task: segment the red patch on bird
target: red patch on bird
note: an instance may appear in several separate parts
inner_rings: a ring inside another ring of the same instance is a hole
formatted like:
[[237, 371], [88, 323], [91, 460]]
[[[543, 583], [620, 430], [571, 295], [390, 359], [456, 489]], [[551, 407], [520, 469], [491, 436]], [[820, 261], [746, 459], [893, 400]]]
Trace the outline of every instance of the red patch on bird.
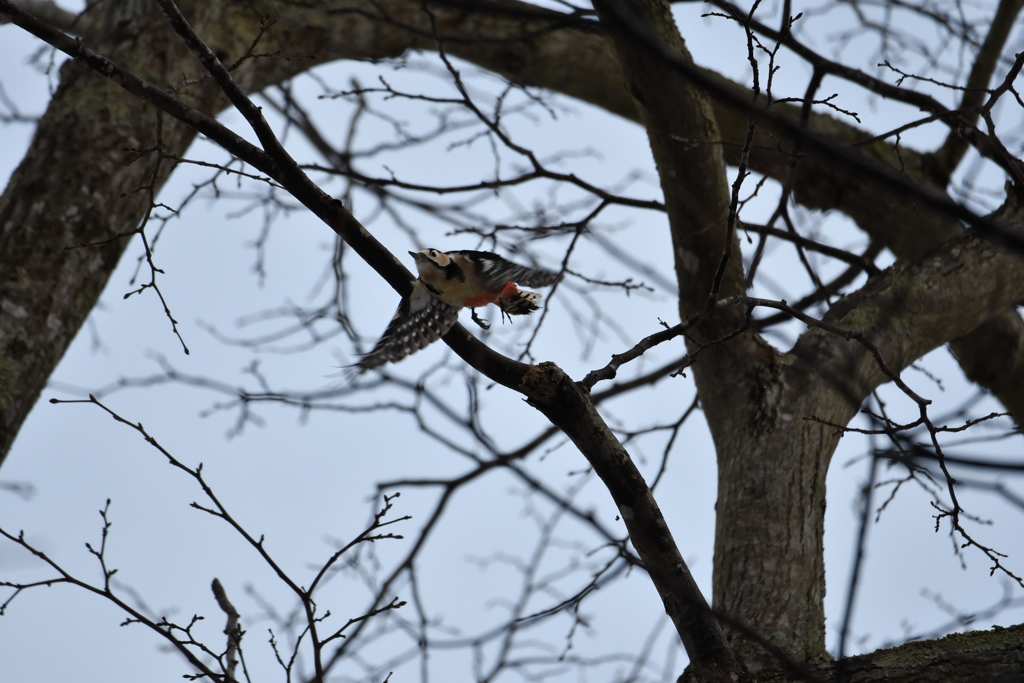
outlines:
[[498, 302], [498, 297], [491, 295], [481, 295], [479, 296], [466, 298], [462, 305], [466, 307], [475, 308], [485, 306], [488, 304]]
[[508, 282], [504, 287], [501, 294], [501, 299], [509, 299], [513, 298], [518, 295], [519, 291], [517, 285], [513, 282]]

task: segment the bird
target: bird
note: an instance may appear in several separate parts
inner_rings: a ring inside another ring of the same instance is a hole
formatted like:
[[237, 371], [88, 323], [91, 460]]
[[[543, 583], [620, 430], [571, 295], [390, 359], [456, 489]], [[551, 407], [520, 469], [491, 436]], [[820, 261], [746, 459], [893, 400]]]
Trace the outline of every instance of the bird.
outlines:
[[525, 315], [537, 310], [541, 295], [533, 291], [520, 290], [518, 286], [543, 287], [555, 284], [562, 278], [561, 273], [531, 268], [513, 263], [491, 252], [466, 250], [445, 252], [430, 248], [410, 253], [415, 262], [420, 276], [413, 282], [412, 291], [401, 302], [394, 316], [374, 348], [352, 367], [360, 374], [388, 363], [399, 361], [439, 339], [456, 324], [460, 309], [468, 307], [472, 312], [472, 320], [486, 330], [490, 325], [478, 317], [475, 309], [490, 304], [496, 304], [504, 315]]

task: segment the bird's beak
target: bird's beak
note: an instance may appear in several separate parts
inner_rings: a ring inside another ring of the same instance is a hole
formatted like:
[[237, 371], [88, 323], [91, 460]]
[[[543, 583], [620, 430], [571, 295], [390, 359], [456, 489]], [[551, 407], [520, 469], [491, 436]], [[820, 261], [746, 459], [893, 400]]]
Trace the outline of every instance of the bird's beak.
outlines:
[[408, 253], [415, 258], [417, 256], [418, 252], [410, 251]]

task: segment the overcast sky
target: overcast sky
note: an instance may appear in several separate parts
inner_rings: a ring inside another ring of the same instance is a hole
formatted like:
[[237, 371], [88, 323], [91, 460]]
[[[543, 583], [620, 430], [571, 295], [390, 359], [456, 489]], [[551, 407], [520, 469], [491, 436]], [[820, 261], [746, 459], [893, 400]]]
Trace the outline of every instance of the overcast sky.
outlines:
[[[101, 510], [110, 498], [107, 558], [123, 594], [180, 623], [205, 614], [199, 633], [220, 645], [224, 620], [208, 586], [217, 576], [243, 616], [249, 665], [261, 681], [279, 677], [267, 640], [270, 624], [248, 586], [283, 613], [293, 608], [288, 593], [261, 559], [223, 522], [188, 505], [206, 500], [197, 485], [132, 430], [90, 405], [50, 405], [49, 398], [76, 398], [120, 381], [160, 376], [168, 365], [184, 375], [254, 389], [257, 381], [245, 371], [254, 360], [273, 388], [311, 392], [339, 387], [338, 366], [353, 361], [353, 349], [341, 335], [302, 353], [281, 353], [298, 338], [254, 350], [225, 344], [210, 330], [242, 338], [274, 329], [274, 321], [239, 328], [241, 317], [292, 302], [307, 306], [325, 298], [319, 289], [334, 235], [306, 211], [295, 211], [276, 222], [265, 244], [265, 279], [253, 272], [263, 209], [250, 210], [252, 186], [225, 187], [225, 200], [196, 199], [160, 236], [155, 259], [166, 273], [158, 280], [191, 352], [187, 357], [152, 293], [129, 297], [143, 247], [132, 242], [96, 308], [58, 367], [0, 471], [0, 481], [31, 486], [28, 497], [0, 490], [0, 527], [24, 531], [28, 540], [82, 580], [100, 581], [99, 566], [84, 545], [100, 543]], [[311, 411], [270, 404], [252, 406], [258, 418], [234, 435], [238, 409], [216, 409], [231, 398], [205, 386], [161, 382], [109, 392], [102, 400], [191, 467], [203, 462], [206, 479], [235, 517], [300, 583], [307, 584], [336, 546], [362, 531], [379, 503], [378, 482], [455, 476], [472, 468], [472, 462], [423, 435], [410, 413], [395, 409], [372, 412]], [[965, 613], [985, 609], [1008, 595], [1015, 605], [971, 627], [1022, 622], [1024, 602], [976, 551], [957, 559], [945, 527], [937, 534], [927, 494], [908, 484], [872, 526], [853, 627], [856, 653], [939, 628], [952, 619], [943, 606]], [[496, 470], [453, 498], [420, 560], [423, 599], [440, 639], [459, 639], [500, 623], [522, 580], [509, 558], [528, 558], [541, 532], [534, 514], [549, 515], [551, 505], [507, 471]], [[25, 591], [0, 619], [0, 656], [6, 681], [177, 681], [191, 670], [151, 632], [138, 625], [120, 627], [125, 615], [95, 595], [66, 585]], [[679, 316], [670, 287], [674, 276], [663, 216], [615, 210], [602, 218], [606, 243], [583, 242], [574, 258], [592, 278], [645, 280], [653, 291], [600, 294], [600, 311], [612, 321], [595, 340], [580, 333], [581, 323], [592, 316], [580, 285], [554, 302], [533, 350], [537, 360], [554, 360], [576, 379]], [[598, 184], [612, 184], [640, 172], [621, 192], [646, 199], [660, 198], [649, 149], [640, 127], [576, 102], [558, 97], [559, 115], [507, 120], [517, 139], [547, 155], [560, 150], [594, 150], [594, 154], [567, 159], [563, 166]], [[657, 496], [690, 568], [709, 597], [714, 528], [715, 460], [706, 426], [698, 410], [677, 437]], [[864, 437], [846, 436], [829, 471], [826, 540], [828, 646], [835, 648], [855, 539], [858, 492], [867, 474]], [[664, 616], [647, 578], [636, 572], [596, 593], [583, 604], [590, 625], [574, 635], [572, 652], [582, 656], [640, 650]], [[623, 530], [613, 505], [576, 450], [554, 438], [526, 461], [523, 467], [557, 491], [574, 491], [578, 505], [618, 534]], [[14, 26], [0, 26], [0, 84], [25, 115], [41, 114], [56, 80], [26, 62], [41, 45]], [[673, 379], [603, 407], [613, 425], [628, 430], [675, 422], [694, 398], [692, 377]], [[739, 79], [748, 78], [742, 35], [685, 4], [680, 25], [696, 60]], [[438, 183], [478, 179], [490, 173], [489, 150], [480, 144], [470, 149], [427, 149], [386, 161], [408, 177]], [[514, 450], [545, 429], [543, 419], [513, 393], [479, 383], [484, 427], [504, 451]], [[1021, 508], [986, 490], [964, 489], [961, 504], [994, 525], [974, 528], [1022, 572]], [[935, 401], [936, 416], [974, 393], [946, 349], [936, 350], [903, 378]], [[385, 327], [399, 300], [368, 267], [352, 264], [353, 318], [367, 345]], [[392, 529], [406, 538], [376, 543], [373, 553], [385, 570], [405, 556], [441, 492], [402, 485], [391, 515], [413, 517]], [[422, 71], [339, 62], [316, 70], [317, 77], [339, 91], [355, 76], [366, 86], [383, 76], [397, 88], [443, 88]], [[419, 242], [379, 215], [368, 226], [401, 259], [413, 247], [475, 248], [478, 241], [424, 218]], [[585, 554], [602, 543], [584, 525], [564, 517], [552, 532], [559, 539], [541, 565], [550, 573], [574, 559], [600, 563], [608, 554]], [[808, 283], [794, 255], [781, 248], [768, 253], [759, 294], [775, 297], [806, 291]], [[319, 599], [341, 622], [366, 610], [368, 592], [355, 577], [338, 575]], [[54, 574], [12, 543], [0, 542], [0, 578], [28, 583]], [[351, 111], [342, 100], [316, 100], [321, 87], [306, 77], [295, 84], [337, 141]], [[887, 130], [900, 109], [846, 88], [844, 108], [856, 110], [869, 130]], [[30, 124], [0, 125], [0, 177], [5, 183], [31, 141]], [[661, 430], [627, 444], [649, 481], [657, 473], [668, 434]], [[547, 197], [526, 187], [483, 205], [496, 223]], [[440, 361], [461, 363], [438, 343], [393, 369], [411, 381]], [[471, 677], [468, 653], [454, 650], [431, 659], [432, 674], [452, 681]], [[777, 94], [801, 95], [808, 71], [788, 55], [777, 78]], [[525, 321], [503, 326], [493, 317], [488, 343], [513, 350], [531, 329]], [[369, 647], [367, 661], [382, 662], [415, 649], [400, 631]], [[165, 188], [160, 201], [175, 206], [205, 173], [181, 168]], [[830, 243], [857, 250], [867, 243], [839, 217], [821, 227]], [[1021, 438], [971, 445], [969, 453], [989, 457], [1021, 455]], [[573, 624], [564, 617], [539, 628], [533, 636], [559, 651]], [[462, 411], [468, 398], [457, 374], [440, 372], [437, 390]], [[558, 267], [565, 242], [539, 242], [532, 253], [546, 266]], [[777, 196], [769, 185], [748, 209], [747, 220], [763, 219]], [[654, 641], [659, 662], [676, 646], [671, 627], [663, 626]], [[655, 368], [681, 350], [658, 350], [629, 372]], [[287, 145], [300, 160], [319, 160], [294, 132]], [[907, 416], [909, 404], [887, 388], [882, 393], [896, 415]], [[1007, 475], [987, 478], [1024, 497], [1024, 481]], [[224, 160], [209, 144], [196, 143], [189, 157]], [[364, 148], [389, 133], [383, 125], [366, 124]], [[372, 202], [357, 195], [352, 211], [363, 221], [372, 216]], [[406, 102], [396, 115], [414, 121], [429, 109]], [[409, 400], [406, 394], [394, 391], [348, 404]], [[608, 256], [618, 250], [637, 256], [647, 265], [646, 279], [627, 259]], [[784, 348], [801, 330], [792, 326], [769, 340]], [[251, 139], [239, 117], [227, 112], [220, 120]], [[923, 147], [936, 141], [914, 131], [903, 143]], [[1000, 410], [997, 403], [982, 398], [976, 414]], [[420, 665], [408, 664], [398, 680], [413, 680]], [[483, 456], [463, 432], [452, 440]], [[427, 417], [449, 430], [439, 412], [426, 407]], [[681, 653], [666, 676], [671, 680], [683, 669]], [[405, 582], [394, 593], [405, 600], [414, 588]], [[401, 616], [413, 623], [421, 617], [408, 606]], [[483, 93], [491, 86], [464, 68]], [[556, 583], [548, 601], [574, 583]], [[983, 479], [976, 471], [962, 471], [963, 479]], [[901, 474], [881, 467], [879, 479]], [[843, 57], [856, 61], [856, 45]]]

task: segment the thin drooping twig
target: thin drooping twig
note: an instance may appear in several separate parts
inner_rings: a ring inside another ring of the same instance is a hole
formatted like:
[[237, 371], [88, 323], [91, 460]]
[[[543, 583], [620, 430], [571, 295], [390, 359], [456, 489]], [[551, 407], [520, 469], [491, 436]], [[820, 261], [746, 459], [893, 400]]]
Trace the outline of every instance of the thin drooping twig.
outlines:
[[[409, 515], [385, 521], [392, 507], [392, 502], [399, 494], [384, 497], [384, 505], [375, 515], [372, 523], [352, 540], [334, 553], [322, 566], [308, 587], [303, 586], [291, 578], [265, 547], [262, 534], [258, 540], [234, 518], [204, 478], [202, 464], [192, 468], [180, 461], [147, 432], [142, 424], [129, 421], [91, 395], [88, 400], [68, 400], [50, 399], [53, 404], [89, 404], [97, 406], [118, 422], [135, 430], [154, 448], [163, 455], [171, 466], [190, 475], [210, 501], [209, 505], [193, 502], [191, 507], [223, 520], [253, 548], [261, 558], [301, 602], [305, 618], [305, 632], [310, 638], [317, 681], [324, 681], [323, 651], [327, 643], [340, 637], [349, 625], [360, 622], [382, 612], [402, 607], [406, 603], [396, 599], [389, 605], [372, 609], [362, 616], [352, 619], [340, 629], [325, 638], [318, 636], [318, 625], [325, 619], [326, 614], [319, 614], [314, 595], [321, 581], [335, 563], [352, 548], [360, 544], [385, 539], [400, 539], [401, 536], [389, 533], [378, 533], [380, 529], [409, 520]], [[100, 593], [131, 614], [132, 619], [158, 630], [164, 623], [155, 625], [135, 610], [129, 610], [111, 593], [109, 579], [114, 572], [106, 569], [104, 555], [108, 524], [103, 510], [104, 519], [103, 542], [99, 550], [89, 549], [100, 561], [104, 571], [105, 585], [103, 589], [89, 588], [94, 592]], [[233, 655], [240, 652], [238, 645], [241, 635], [236, 622], [234, 630], [228, 633], [229, 644], [224, 661], [207, 647], [191, 639], [177, 648], [184, 653], [192, 654], [186, 645], [193, 645], [222, 662], [226, 671], [234, 667]], [[229, 616], [230, 627], [232, 608], [221, 588], [224, 600], [217, 599], [222, 608]], [[1, 533], [15, 541], [13, 536], [0, 529]], [[76, 585], [89, 586], [77, 581], [71, 581]], [[218, 583], [213, 592], [218, 595]], [[236, 649], [231, 647], [232, 638]], [[35, 553], [45, 560], [45, 556]]]

